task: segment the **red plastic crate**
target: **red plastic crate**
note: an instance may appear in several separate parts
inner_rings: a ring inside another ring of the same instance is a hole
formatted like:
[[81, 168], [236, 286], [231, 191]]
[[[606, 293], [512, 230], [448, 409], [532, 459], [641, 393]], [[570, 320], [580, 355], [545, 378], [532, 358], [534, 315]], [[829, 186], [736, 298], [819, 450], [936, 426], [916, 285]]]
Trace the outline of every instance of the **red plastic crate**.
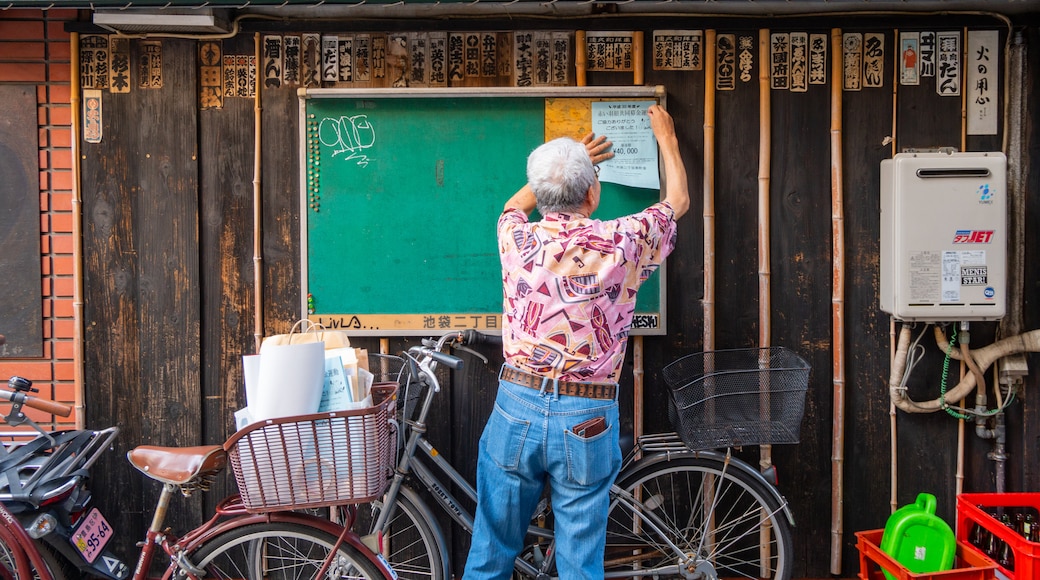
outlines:
[[975, 524], [981, 525], [1012, 548], [1014, 559], [1014, 570], [1009, 570], [995, 563], [1001, 573], [1009, 579], [1034, 580], [1040, 578], [1040, 543], [1030, 542], [978, 507], [989, 508], [1032, 508], [1040, 512], [1040, 493], [965, 493], [957, 497], [957, 513], [956, 534], [958, 541], [963, 541], [971, 551], [986, 557], [982, 551], [969, 543], [968, 539]]
[[862, 580], [886, 580], [883, 570], [888, 572], [897, 580], [994, 580], [996, 565], [980, 554], [967, 548], [966, 544], [958, 542], [954, 567], [950, 570], [930, 573], [913, 573], [879, 548], [884, 529], [856, 532], [857, 544], [860, 555], [860, 573], [858, 577]]

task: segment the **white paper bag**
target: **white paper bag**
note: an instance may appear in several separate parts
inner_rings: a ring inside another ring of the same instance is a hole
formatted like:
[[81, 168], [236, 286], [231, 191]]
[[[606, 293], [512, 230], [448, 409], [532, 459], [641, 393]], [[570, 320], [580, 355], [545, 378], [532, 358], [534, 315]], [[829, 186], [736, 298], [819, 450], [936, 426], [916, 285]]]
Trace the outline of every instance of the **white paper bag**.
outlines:
[[320, 404], [324, 384], [325, 350], [323, 342], [272, 345], [264, 349], [260, 356], [256, 401], [247, 401], [253, 420], [258, 421], [271, 418], [316, 413]]
[[242, 357], [243, 365], [243, 373], [245, 386], [246, 400], [247, 408], [250, 403], [258, 400], [259, 384], [259, 376], [260, 354], [255, 355], [245, 355]]

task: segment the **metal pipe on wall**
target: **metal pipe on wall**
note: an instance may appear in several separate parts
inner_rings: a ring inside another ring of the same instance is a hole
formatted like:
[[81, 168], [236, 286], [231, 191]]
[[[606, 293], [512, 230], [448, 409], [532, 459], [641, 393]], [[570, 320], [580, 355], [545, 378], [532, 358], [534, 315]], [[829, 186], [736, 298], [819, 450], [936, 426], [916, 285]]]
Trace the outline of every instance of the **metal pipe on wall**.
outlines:
[[1024, 80], [1028, 77], [1026, 54], [1027, 49], [1023, 33], [1008, 31], [1012, 38], [1008, 45], [1006, 58], [1004, 134], [1008, 162], [1007, 179], [1008, 201], [1008, 265], [1007, 272], [1008, 288], [1007, 315], [1001, 322], [999, 330], [1008, 337], [1022, 333], [1025, 245], [1025, 180], [1029, 173], [1029, 155], [1025, 152], [1028, 145], [1028, 122], [1024, 116], [1028, 95]]
[[715, 86], [716, 82], [715, 57], [716, 30], [705, 30], [705, 49], [704, 67], [705, 71], [704, 94], [703, 139], [704, 143], [703, 166], [703, 266], [704, 285], [702, 303], [703, 313], [703, 351], [715, 350], [715, 168]]
[[[898, 506], [897, 492], [898, 488], [898, 473], [897, 458], [898, 454], [897, 423], [896, 406], [890, 402], [889, 410], [890, 432], [890, 511], [894, 513]], [[892, 108], [891, 131], [890, 139], [891, 157], [894, 157], [897, 152], [896, 138], [897, 134], [898, 104], [898, 84], [899, 67], [893, 67]], [[896, 346], [896, 334], [895, 317], [890, 317], [889, 339], [890, 343], [889, 356], [889, 363], [890, 369], [894, 361]], [[893, 54], [899, 54], [898, 46], [899, 40], [898, 29], [894, 34], [896, 46]]]
[[[832, 368], [833, 399], [832, 420], [832, 506], [831, 573], [841, 574], [841, 539], [843, 531], [843, 489], [845, 404], [844, 339], [844, 250], [842, 137], [843, 125], [841, 60], [836, 57], [832, 61], [830, 150], [831, 156], [831, 206], [832, 240]], [[832, 55], [841, 54], [841, 29], [832, 29]]]
[[71, 206], [72, 210], [73, 262], [73, 354], [75, 429], [83, 429], [85, 424], [83, 365], [84, 365], [83, 342], [83, 295], [84, 289], [82, 227], [81, 162], [79, 145], [81, 136], [81, 103], [79, 39], [79, 33], [72, 32], [70, 36], [70, 56], [71, 60], [70, 97], [71, 128], [72, 192]]

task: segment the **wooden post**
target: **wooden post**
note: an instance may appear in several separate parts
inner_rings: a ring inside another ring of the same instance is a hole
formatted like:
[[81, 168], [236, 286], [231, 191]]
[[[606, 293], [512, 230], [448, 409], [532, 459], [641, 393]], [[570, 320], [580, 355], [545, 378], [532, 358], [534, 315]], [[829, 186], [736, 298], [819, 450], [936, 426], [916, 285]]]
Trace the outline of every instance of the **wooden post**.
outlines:
[[633, 33], [633, 84], [641, 87], [644, 83], [644, 48], [643, 44], [644, 38], [644, 32], [640, 30]]
[[585, 86], [587, 82], [586, 77], [586, 69], [587, 65], [586, 54], [586, 34], [584, 30], [577, 30], [575, 33], [575, 76], [576, 85], [580, 87]]

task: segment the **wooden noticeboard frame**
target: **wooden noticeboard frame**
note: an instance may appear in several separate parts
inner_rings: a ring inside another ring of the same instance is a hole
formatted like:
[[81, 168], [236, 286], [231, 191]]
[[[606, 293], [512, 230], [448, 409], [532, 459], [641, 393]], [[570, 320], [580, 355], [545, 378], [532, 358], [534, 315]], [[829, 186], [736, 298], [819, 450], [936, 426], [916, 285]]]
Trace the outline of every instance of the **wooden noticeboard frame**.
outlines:
[[[570, 87], [530, 89], [506, 88], [452, 89], [300, 89], [301, 245], [301, 305], [311, 320], [360, 336], [425, 336], [468, 327], [492, 333], [500, 332], [502, 292], [495, 226], [504, 202], [524, 184], [527, 154], [546, 140], [562, 136], [579, 138], [590, 130], [592, 101], [620, 100], [665, 102], [663, 87]], [[666, 334], [665, 269], [663, 265], [640, 290], [632, 335]], [[660, 191], [604, 183], [601, 205], [594, 218], [608, 219], [642, 210], [660, 199]]]

